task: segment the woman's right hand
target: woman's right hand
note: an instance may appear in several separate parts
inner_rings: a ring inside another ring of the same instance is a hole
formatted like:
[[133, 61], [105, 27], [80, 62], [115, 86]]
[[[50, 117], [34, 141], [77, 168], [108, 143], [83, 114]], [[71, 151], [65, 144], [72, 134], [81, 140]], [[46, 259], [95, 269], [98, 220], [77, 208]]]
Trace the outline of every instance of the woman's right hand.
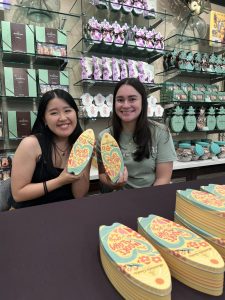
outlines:
[[115, 189], [119, 189], [123, 187], [126, 183], [128, 179], [128, 172], [126, 166], [124, 166], [124, 170], [123, 173], [121, 173], [119, 178], [117, 182], [116, 183], [112, 183], [112, 182], [107, 174], [106, 172], [106, 176], [109, 181], [113, 187]]
[[66, 167], [60, 174], [58, 177], [58, 178], [60, 181], [61, 185], [64, 185], [72, 183], [77, 180], [81, 179], [83, 175], [83, 173], [82, 171], [79, 175], [75, 175], [73, 174], [68, 172]]

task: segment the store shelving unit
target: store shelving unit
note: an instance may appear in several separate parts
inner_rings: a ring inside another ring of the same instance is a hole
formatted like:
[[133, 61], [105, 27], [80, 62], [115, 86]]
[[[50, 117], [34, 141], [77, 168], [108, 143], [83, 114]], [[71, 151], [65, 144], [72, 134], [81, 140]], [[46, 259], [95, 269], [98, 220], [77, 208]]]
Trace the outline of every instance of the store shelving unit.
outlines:
[[[6, 9], [2, 12], [4, 20], [14, 23], [30, 24], [52, 28], [63, 30], [67, 35], [69, 41], [74, 33], [73, 34], [74, 27], [78, 26], [81, 16], [75, 7], [78, 1], [71, 2], [71, 6], [67, 6], [67, 11], [60, 11], [40, 9], [35, 9], [36, 13], [43, 15], [48, 22], [46, 23], [35, 23], [32, 18], [29, 18], [29, 14], [33, 13], [34, 9], [31, 2], [29, 6], [23, 6], [15, 3], [6, 5], [5, 1], [0, 1], [0, 4], [5, 4]], [[59, 56], [39, 54], [37, 50], [37, 45], [35, 42], [35, 53], [27, 53], [3, 51], [3, 46], [0, 50], [0, 65], [2, 69], [5, 67], [28, 68], [33, 69], [45, 69], [62, 71], [63, 70], [72, 70], [80, 58], [75, 56], [71, 48], [67, 47], [67, 56]], [[6, 151], [8, 152], [16, 148], [21, 139], [16, 137], [14, 140], [9, 139], [7, 132], [8, 132], [7, 119], [7, 111], [36, 111], [40, 96], [38, 93], [37, 97], [19, 97], [7, 96], [5, 95], [3, 86], [4, 82], [2, 73], [1, 81], [0, 104], [0, 110], [2, 111], [4, 123], [3, 127], [4, 136], [0, 142], [0, 151]]]

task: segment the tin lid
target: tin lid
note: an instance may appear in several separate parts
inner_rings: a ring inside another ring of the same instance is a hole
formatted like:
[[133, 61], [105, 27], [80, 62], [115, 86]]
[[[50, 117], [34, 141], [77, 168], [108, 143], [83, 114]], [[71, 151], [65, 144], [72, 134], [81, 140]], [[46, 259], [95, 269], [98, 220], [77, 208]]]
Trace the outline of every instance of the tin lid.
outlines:
[[218, 144], [220, 146], [224, 146], [225, 145], [225, 141], [215, 141], [214, 143]]
[[202, 146], [198, 144], [196, 144], [194, 148], [194, 151], [197, 156], [202, 156], [204, 154], [204, 150]]
[[190, 149], [191, 148], [191, 144], [185, 143], [179, 143], [179, 148], [186, 149]]
[[201, 142], [203, 141], [200, 142], [200, 141], [196, 143], [204, 147], [208, 147], [209, 145], [209, 143], [205, 142]]
[[220, 153], [221, 151], [220, 146], [219, 145], [215, 143], [211, 143], [210, 146], [210, 152], [216, 155]]

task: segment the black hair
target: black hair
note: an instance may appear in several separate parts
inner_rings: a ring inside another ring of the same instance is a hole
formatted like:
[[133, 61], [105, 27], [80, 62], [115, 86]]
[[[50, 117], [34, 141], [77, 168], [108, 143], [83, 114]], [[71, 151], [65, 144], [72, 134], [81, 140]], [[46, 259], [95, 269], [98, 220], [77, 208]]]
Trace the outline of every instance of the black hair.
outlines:
[[72, 96], [67, 92], [61, 89], [55, 89], [46, 92], [41, 98], [39, 103], [36, 121], [32, 127], [31, 134], [36, 135], [40, 135], [43, 142], [43, 146], [46, 152], [42, 154], [47, 162], [52, 166], [52, 149], [55, 148], [54, 140], [54, 133], [45, 125], [44, 118], [47, 106], [50, 101], [56, 97], [64, 100], [71, 107], [75, 110], [77, 119], [77, 123], [76, 127], [72, 133], [69, 137], [68, 141], [71, 148], [77, 139], [82, 132], [82, 129], [79, 122], [78, 115], [78, 108]]
[[126, 78], [117, 83], [115, 87], [113, 97], [113, 104], [112, 125], [113, 133], [114, 137], [119, 145], [120, 135], [123, 129], [122, 126], [121, 121], [115, 111], [115, 106], [116, 96], [119, 89], [122, 85], [130, 85], [141, 95], [142, 99], [142, 109], [140, 114], [137, 120], [135, 130], [133, 134], [133, 140], [137, 145], [137, 149], [133, 156], [135, 161], [141, 161], [145, 158], [149, 158], [151, 153], [152, 145], [152, 140], [151, 133], [149, 125], [150, 124], [147, 117], [147, 110], [148, 104], [146, 91], [144, 86], [138, 79], [134, 78]]

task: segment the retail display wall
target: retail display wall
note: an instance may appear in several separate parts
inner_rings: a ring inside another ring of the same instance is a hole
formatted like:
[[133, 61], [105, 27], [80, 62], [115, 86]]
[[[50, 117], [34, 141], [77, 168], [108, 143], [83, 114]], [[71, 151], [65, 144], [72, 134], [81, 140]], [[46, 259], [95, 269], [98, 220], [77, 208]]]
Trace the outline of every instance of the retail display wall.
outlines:
[[[5, 153], [15, 150], [22, 136], [9, 134], [8, 112], [36, 111], [39, 96], [49, 88], [60, 87], [70, 91], [80, 108], [80, 117], [84, 129], [93, 128], [96, 134], [104, 128], [109, 125], [112, 106], [112, 92], [117, 81], [125, 77], [137, 77], [145, 84], [149, 97], [149, 105], [148, 116], [158, 121], [166, 123], [170, 128], [177, 148], [179, 158], [182, 162], [200, 159], [222, 158], [224, 150], [223, 139], [225, 112], [223, 105], [225, 97], [223, 91], [223, 63], [224, 57], [217, 53], [222, 47], [211, 47], [207, 37], [203, 39], [195, 38], [194, 42], [187, 39], [186, 35], [180, 35], [175, 31], [180, 20], [185, 17], [186, 10], [181, 2], [174, 5], [173, 1], [169, 1], [165, 4], [163, 0], [158, 0], [155, 7], [148, 9], [135, 8], [124, 5], [114, 5], [109, 1], [99, 1], [104, 4], [97, 5], [98, 1], [61, 1], [60, 11], [53, 11], [47, 12], [50, 22], [44, 23], [33, 22], [28, 16], [28, 7], [22, 7], [15, 1], [11, 1], [11, 5], [2, 13], [2, 58], [1, 91], [2, 131], [3, 141], [0, 141], [0, 149]], [[217, 67], [213, 73], [209, 68], [204, 69], [204, 61], [209, 59]], [[202, 13], [201, 17], [209, 25], [209, 14]], [[222, 9], [212, 3], [212, 9], [217, 11]], [[211, 140], [218, 141], [217, 146], [211, 147]], [[23, 37], [18, 44], [15, 33]]]

